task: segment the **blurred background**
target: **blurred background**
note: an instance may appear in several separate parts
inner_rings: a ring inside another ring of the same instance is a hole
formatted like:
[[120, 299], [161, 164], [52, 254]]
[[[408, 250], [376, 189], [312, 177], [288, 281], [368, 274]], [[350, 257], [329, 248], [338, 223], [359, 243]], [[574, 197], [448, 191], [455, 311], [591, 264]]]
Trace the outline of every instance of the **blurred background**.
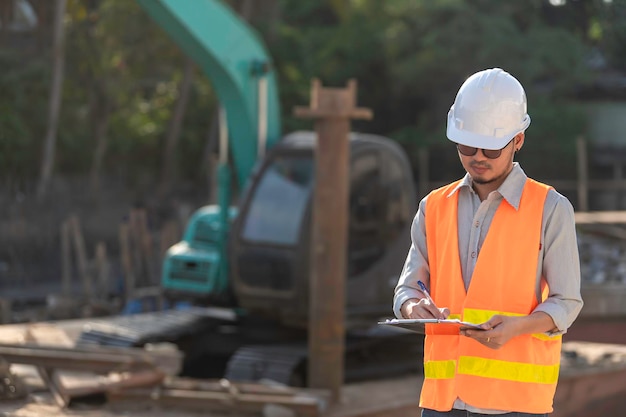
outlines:
[[[577, 210], [622, 210], [626, 204], [624, 174], [626, 103], [626, 2], [619, 0], [446, 1], [302, 0], [238, 0], [228, 4], [259, 33], [272, 58], [278, 81], [284, 132], [313, 127], [311, 122], [293, 117], [293, 106], [308, 103], [311, 79], [316, 76], [327, 85], [343, 86], [350, 77], [358, 81], [358, 104], [373, 110], [374, 120], [354, 122], [354, 130], [380, 134], [396, 140], [407, 153], [418, 188], [416, 201], [430, 188], [463, 175], [455, 150], [445, 137], [446, 114], [462, 81], [475, 71], [498, 66], [512, 73], [526, 88], [532, 122], [523, 151], [517, 158], [530, 176], [553, 185], [571, 200]], [[119, 224], [127, 219], [130, 208], [146, 208], [152, 230], [160, 230], [169, 221], [175, 222], [178, 237], [191, 211], [216, 199], [214, 168], [217, 145], [217, 99], [211, 82], [136, 2], [125, 0], [67, 0], [59, 16], [57, 2], [46, 0], [0, 0], [0, 286], [10, 292], [61, 283], [60, 225], [74, 214], [79, 217], [89, 258], [102, 241], [113, 269], [119, 269]], [[590, 186], [587, 197], [580, 197], [580, 178]], [[586, 171], [581, 178], [580, 153], [586, 158]], [[604, 279], [590, 272], [584, 279]]]
[[[376, 319], [391, 316], [392, 293], [409, 246], [409, 229], [418, 201], [431, 190], [464, 175], [455, 147], [445, 136], [446, 116], [461, 83], [476, 71], [499, 66], [518, 78], [526, 89], [531, 122], [522, 151], [516, 157], [529, 176], [554, 186], [576, 209], [585, 309], [564, 340], [611, 343], [612, 348], [569, 345], [563, 352], [564, 383], [556, 402], [573, 410], [599, 410], [598, 403], [623, 405], [626, 332], [626, 173], [626, 0], [223, 0], [0, 0], [0, 322], [9, 323], [101, 316], [112, 318], [72, 331], [79, 345], [143, 346], [155, 342], [175, 342], [185, 357], [181, 375], [242, 380], [266, 379], [297, 386], [307, 385], [307, 324], [317, 323], [308, 310], [314, 263], [310, 250], [315, 138], [313, 121], [295, 117], [293, 108], [310, 104], [313, 77], [327, 87], [345, 87], [351, 78], [358, 82], [356, 105], [373, 110], [373, 120], [352, 120], [351, 155], [346, 271], [346, 312], [345, 380], [354, 381], [384, 375], [420, 371], [421, 339], [376, 325]], [[196, 305], [224, 307], [228, 310], [160, 310], [189, 297]], [[119, 318], [152, 310], [163, 313], [129, 322]], [[580, 371], [582, 385], [569, 385], [572, 370]], [[269, 153], [257, 152], [257, 127]], [[595, 380], [584, 369], [590, 364], [602, 368]]]
[[[83, 272], [106, 259], [108, 290], [121, 292], [124, 271], [121, 226], [132, 221], [133, 210], [141, 210], [141, 220], [152, 237], [147, 283], [158, 284], [162, 257], [168, 247], [180, 239], [191, 212], [217, 199], [215, 171], [218, 151], [218, 100], [211, 81], [137, 2], [126, 0], [0, 0], [0, 257], [0, 289], [16, 306], [57, 293], [70, 269], [67, 264], [68, 232], [77, 244], [79, 268]], [[358, 81], [358, 105], [373, 109], [374, 120], [353, 122], [353, 129], [389, 137], [407, 153], [416, 187], [415, 202], [431, 188], [464, 175], [453, 146], [445, 137], [446, 114], [462, 81], [476, 70], [501, 66], [525, 85], [532, 122], [519, 160], [529, 176], [553, 185], [580, 210], [623, 210], [626, 205], [624, 169], [626, 146], [626, 0], [435, 1], [419, 0], [235, 0], [227, 2], [239, 17], [255, 29], [266, 46], [276, 72], [283, 132], [312, 128], [312, 122], [294, 117], [293, 106], [309, 103], [311, 79], [315, 76], [328, 86], [343, 86], [350, 77]], [[584, 280], [597, 282], [626, 281], [626, 263], [622, 262], [621, 231], [580, 237], [585, 249]], [[241, 189], [232, 194], [235, 205]]]

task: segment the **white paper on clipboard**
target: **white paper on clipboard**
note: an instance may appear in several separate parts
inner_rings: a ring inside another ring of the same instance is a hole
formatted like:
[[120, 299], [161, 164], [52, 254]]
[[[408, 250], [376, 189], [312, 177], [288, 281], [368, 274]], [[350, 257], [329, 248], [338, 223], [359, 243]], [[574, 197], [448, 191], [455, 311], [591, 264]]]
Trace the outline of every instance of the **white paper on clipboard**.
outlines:
[[388, 319], [384, 321], [379, 321], [378, 324], [395, 326], [415, 331], [419, 333], [423, 333], [425, 324], [442, 324], [455, 325], [462, 329], [468, 328], [469, 329], [483, 330], [480, 326], [480, 324], [466, 322], [456, 319], [436, 319]]

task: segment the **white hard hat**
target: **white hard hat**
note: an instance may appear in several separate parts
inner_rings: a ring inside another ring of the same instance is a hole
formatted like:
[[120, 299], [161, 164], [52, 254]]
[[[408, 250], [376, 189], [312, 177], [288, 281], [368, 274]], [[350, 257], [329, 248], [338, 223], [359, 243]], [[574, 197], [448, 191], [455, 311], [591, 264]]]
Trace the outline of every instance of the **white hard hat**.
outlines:
[[516, 78], [498, 67], [478, 72], [469, 77], [462, 85], [448, 114], [447, 125], [447, 136], [452, 142], [483, 149], [500, 149], [507, 145], [514, 136], [523, 131], [530, 125], [530, 117], [527, 113], [527, 100], [523, 87]]

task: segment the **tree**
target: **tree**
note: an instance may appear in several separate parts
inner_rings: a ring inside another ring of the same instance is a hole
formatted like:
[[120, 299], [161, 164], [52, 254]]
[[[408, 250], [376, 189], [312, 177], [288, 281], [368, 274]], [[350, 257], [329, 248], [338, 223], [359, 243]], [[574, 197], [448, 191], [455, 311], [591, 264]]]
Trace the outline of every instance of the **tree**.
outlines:
[[180, 138], [180, 134], [190, 96], [190, 92], [193, 80], [194, 64], [190, 57], [185, 60], [183, 75], [178, 88], [178, 97], [175, 103], [174, 111], [172, 116], [165, 140], [165, 145], [163, 148], [163, 165], [160, 190], [160, 195], [164, 196], [168, 194], [175, 179], [175, 167], [177, 146]]
[[45, 196], [52, 175], [55, 156], [57, 134], [61, 104], [64, 70], [65, 61], [64, 58], [64, 20], [66, 5], [66, 0], [56, 0], [55, 7], [54, 30], [53, 39], [53, 65], [52, 80], [50, 94], [48, 120], [48, 129], [44, 141], [41, 168], [41, 174], [37, 189], [37, 195], [40, 199]]

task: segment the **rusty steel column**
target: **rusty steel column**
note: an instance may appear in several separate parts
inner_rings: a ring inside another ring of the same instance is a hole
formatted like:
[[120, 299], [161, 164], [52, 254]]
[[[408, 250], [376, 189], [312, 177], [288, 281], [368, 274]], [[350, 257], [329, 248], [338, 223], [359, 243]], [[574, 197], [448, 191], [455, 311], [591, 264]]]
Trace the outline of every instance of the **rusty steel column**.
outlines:
[[312, 213], [313, 218], [311, 248], [311, 280], [310, 284], [308, 346], [309, 351], [308, 382], [310, 387], [327, 389], [331, 391], [333, 403], [339, 401], [344, 377], [345, 301], [349, 181], [350, 155], [349, 140], [350, 120], [355, 118], [370, 119], [373, 113], [368, 109], [356, 108], [356, 80], [349, 80], [347, 88], [323, 88], [319, 80], [315, 78], [312, 82], [310, 107], [295, 107], [295, 113], [298, 117], [315, 119], [315, 128], [317, 136], [314, 197]]

